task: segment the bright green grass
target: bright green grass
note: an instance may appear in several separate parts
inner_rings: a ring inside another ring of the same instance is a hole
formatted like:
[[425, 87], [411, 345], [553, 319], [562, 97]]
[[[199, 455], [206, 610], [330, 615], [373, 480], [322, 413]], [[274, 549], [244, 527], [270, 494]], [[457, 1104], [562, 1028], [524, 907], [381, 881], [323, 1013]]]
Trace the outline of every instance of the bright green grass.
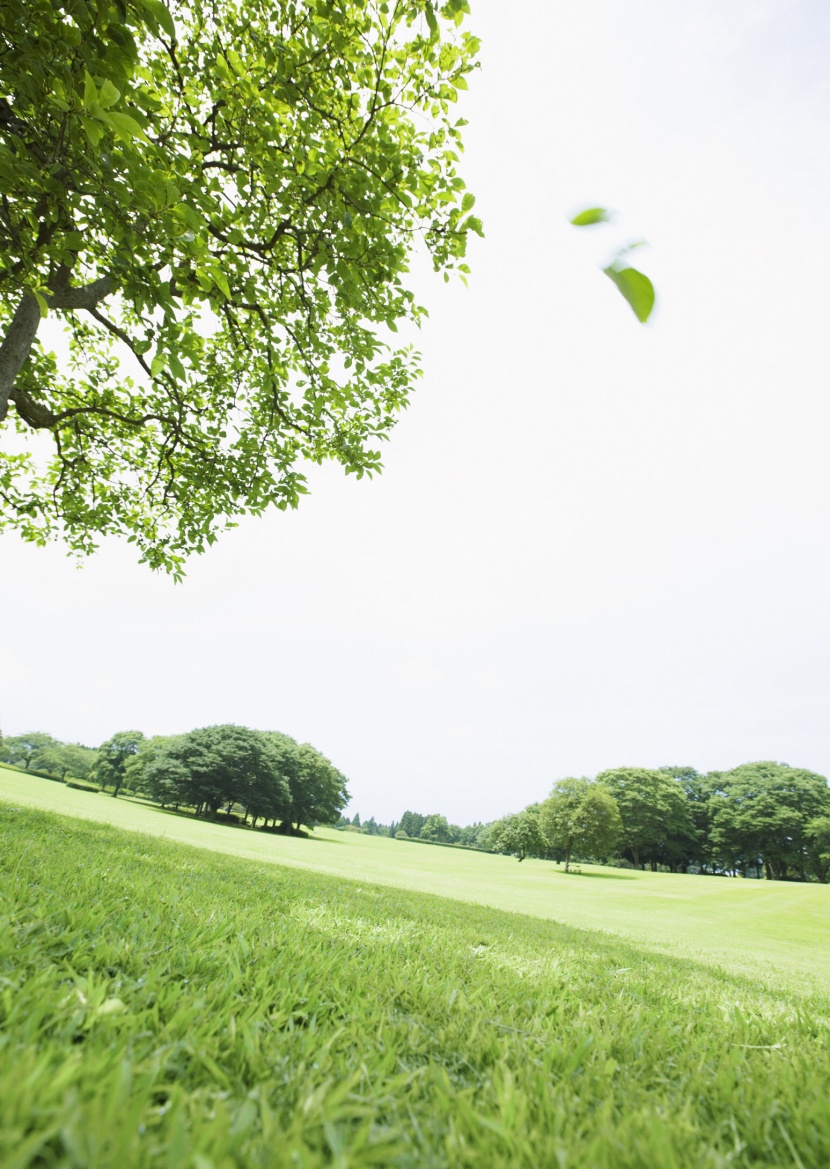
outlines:
[[800, 983], [807, 991], [830, 986], [830, 886], [657, 874], [584, 866], [582, 875], [566, 874], [553, 863], [529, 860], [520, 864], [513, 858], [319, 829], [308, 840], [280, 837], [178, 816], [146, 804], [77, 790], [0, 767], [0, 799], [99, 821], [254, 860], [289, 865], [342, 877], [431, 893], [617, 934], [656, 949], [727, 967], [734, 972], [777, 983], [786, 974], [791, 989]]
[[80, 820], [0, 804], [0, 1163], [6, 1169], [179, 1169], [425, 1167], [484, 1169], [661, 1169], [772, 1166], [824, 1169], [830, 1162], [830, 1003], [772, 968], [765, 987], [746, 976], [652, 950], [603, 934], [457, 901], [221, 855]]

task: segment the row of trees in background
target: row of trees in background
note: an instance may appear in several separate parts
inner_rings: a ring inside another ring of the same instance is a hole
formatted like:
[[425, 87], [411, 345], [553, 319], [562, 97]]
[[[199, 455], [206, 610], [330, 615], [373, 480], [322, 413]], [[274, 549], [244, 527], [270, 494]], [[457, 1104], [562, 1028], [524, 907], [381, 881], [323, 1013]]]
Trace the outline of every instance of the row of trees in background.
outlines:
[[569, 867], [572, 860], [599, 860], [677, 872], [730, 873], [778, 879], [830, 881], [830, 789], [824, 776], [776, 762], [747, 763], [730, 771], [701, 774], [691, 767], [609, 769], [596, 777], [560, 779], [547, 799], [496, 821], [459, 827], [440, 815], [405, 811], [399, 822], [386, 825], [341, 816], [349, 799], [344, 776], [320, 752], [283, 734], [229, 725], [202, 728], [179, 736], [146, 738], [138, 731], [118, 732], [97, 749], [59, 741], [42, 732], [0, 739], [0, 760], [56, 778], [93, 782], [116, 795], [124, 788], [167, 807], [182, 808], [214, 818], [221, 814], [288, 832], [320, 824], [336, 824], [354, 831], [511, 854], [556, 859]]
[[97, 749], [62, 743], [42, 733], [0, 739], [0, 758], [14, 765], [64, 780], [69, 776], [95, 784], [116, 796], [124, 789], [176, 810], [183, 808], [214, 819], [220, 814], [238, 817], [255, 827], [259, 823], [287, 832], [337, 821], [349, 798], [344, 776], [316, 749], [277, 732], [262, 732], [235, 725], [218, 725], [194, 730], [182, 735], [145, 737], [140, 731], [119, 731]]
[[572, 860], [611, 862], [678, 872], [739, 874], [777, 880], [830, 880], [830, 789], [824, 776], [773, 761], [744, 764], [730, 771], [701, 774], [691, 767], [638, 768], [626, 767], [607, 770], [594, 778], [567, 778], [559, 781], [545, 801], [493, 822], [465, 827], [449, 824], [444, 816], [405, 812], [397, 826], [376, 827], [400, 838], [474, 847], [519, 857], [532, 856], [564, 861], [567, 869]]
[[30, 734], [3, 738], [0, 734], [0, 761], [29, 770], [64, 779], [68, 776], [83, 780], [88, 777], [98, 755], [97, 750], [77, 743], [63, 743], [46, 733], [34, 732]]

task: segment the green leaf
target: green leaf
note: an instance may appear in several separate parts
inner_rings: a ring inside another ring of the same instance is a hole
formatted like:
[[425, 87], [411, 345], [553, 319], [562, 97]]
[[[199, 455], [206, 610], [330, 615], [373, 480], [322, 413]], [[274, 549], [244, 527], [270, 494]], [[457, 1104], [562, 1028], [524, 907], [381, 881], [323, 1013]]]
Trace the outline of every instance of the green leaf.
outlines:
[[433, 41], [438, 39], [439, 35], [439, 30], [437, 20], [431, 3], [427, 3], [425, 7], [425, 16], [430, 32], [430, 37]]
[[134, 118], [127, 114], [119, 112], [108, 112], [106, 116], [108, 122], [123, 141], [130, 142], [135, 138], [147, 141], [144, 130]]
[[226, 299], [230, 299], [231, 295], [229, 285], [226, 276], [219, 266], [217, 265], [213, 271], [214, 280]]
[[85, 107], [89, 107], [95, 103], [98, 99], [97, 90], [93, 79], [88, 72], [84, 72], [84, 92], [83, 103]]
[[105, 110], [120, 101], [121, 93], [108, 78], [103, 83], [98, 96], [98, 102]]
[[579, 213], [570, 220], [571, 224], [578, 227], [587, 226], [610, 221], [611, 214], [607, 209], [600, 207], [594, 207], [586, 209]]
[[150, 11], [164, 30], [171, 38], [175, 38], [175, 26], [171, 15], [166, 5], [159, 0], [144, 0], [146, 6]]
[[641, 272], [631, 267], [618, 268], [612, 265], [604, 269], [604, 273], [612, 280], [631, 307], [640, 322], [645, 323], [651, 314], [655, 300], [655, 291], [650, 279]]
[[171, 353], [169, 356], [169, 366], [171, 371], [179, 381], [184, 381], [186, 378], [185, 370], [181, 362], [175, 353]]
[[97, 147], [101, 140], [104, 132], [100, 124], [90, 118], [80, 116], [80, 122], [83, 130], [90, 143], [93, 147]]
[[463, 196], [461, 209], [463, 214], [465, 214], [472, 209], [475, 203], [475, 197], [473, 194], [468, 192]]

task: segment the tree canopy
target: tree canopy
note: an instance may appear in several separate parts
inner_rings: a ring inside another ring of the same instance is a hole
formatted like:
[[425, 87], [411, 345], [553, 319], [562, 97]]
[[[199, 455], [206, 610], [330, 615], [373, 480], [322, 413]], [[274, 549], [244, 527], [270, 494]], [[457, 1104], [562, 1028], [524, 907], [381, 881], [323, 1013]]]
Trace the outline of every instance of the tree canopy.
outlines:
[[427, 817], [420, 831], [419, 838], [423, 840], [439, 843], [450, 843], [451, 835], [450, 826], [446, 817], [435, 812]]
[[191, 807], [214, 818], [222, 807], [229, 813], [238, 805], [255, 826], [258, 820], [282, 825], [283, 831], [336, 822], [348, 799], [345, 778], [326, 757], [309, 744], [299, 744], [287, 735], [227, 724], [200, 728], [183, 735], [146, 740], [135, 759], [135, 770], [131, 778], [136, 788], [163, 805]]
[[681, 784], [666, 771], [641, 768], [623, 767], [605, 771], [597, 776], [597, 782], [605, 786], [614, 798], [618, 807], [622, 823], [621, 843], [635, 866], [648, 860], [655, 866], [663, 859], [670, 842], [689, 837], [693, 831], [692, 820]]
[[568, 777], [557, 782], [548, 798], [541, 807], [540, 820], [541, 831], [551, 847], [562, 854], [565, 861], [565, 872], [569, 871], [571, 856], [574, 851], [584, 856], [604, 859], [613, 852], [622, 830], [622, 823], [615, 799], [603, 784], [585, 777]]
[[35, 732], [18, 736], [0, 737], [0, 760], [35, 771], [65, 779], [69, 773], [77, 779], [85, 779], [97, 760], [97, 750], [75, 743], [63, 743], [46, 733]]
[[821, 846], [814, 843], [814, 836], [820, 840], [821, 820], [830, 816], [830, 792], [824, 777], [812, 772], [769, 761], [742, 765], [726, 773], [711, 773], [709, 778], [713, 789], [712, 839], [715, 848], [730, 864], [740, 866], [763, 864], [768, 878], [804, 877], [809, 866], [811, 848], [821, 870]]
[[138, 753], [144, 737], [141, 731], [118, 732], [100, 746], [92, 772], [103, 791], [112, 785], [113, 789], [112, 796], [116, 797], [126, 778], [128, 761]]
[[[43, 732], [32, 732], [22, 735], [5, 737], [2, 742], [2, 757], [4, 761], [17, 766], [21, 766], [28, 770], [33, 766], [35, 770], [39, 770], [39, 762], [48, 752], [52, 752], [60, 746], [59, 742], [50, 735]], [[43, 769], [49, 771], [48, 767]]]
[[[235, 515], [295, 506], [306, 488], [301, 464], [333, 459], [358, 477], [380, 469], [379, 442], [386, 438], [419, 373], [417, 353], [393, 336], [402, 322], [418, 323], [424, 314], [404, 280], [412, 250], [423, 243], [437, 271], [463, 273], [467, 237], [482, 230], [457, 168], [462, 141], [454, 104], [473, 66], [478, 41], [460, 28], [467, 0], [294, 0], [220, 0], [209, 8], [192, 0], [0, 0], [0, 418], [21, 437], [5, 445], [0, 468], [3, 521], [37, 543], [61, 535], [74, 550], [91, 551], [102, 534], [121, 534], [138, 545], [143, 560], [180, 576], [185, 555], [205, 548]], [[41, 326], [54, 318], [66, 333], [60, 346]], [[39, 431], [49, 433], [51, 445], [29, 441]]]
[[515, 855], [521, 863], [527, 855], [541, 856], [547, 851], [547, 844], [540, 827], [539, 807], [530, 807], [516, 814], [511, 814], [492, 824], [484, 837], [490, 850], [509, 855]]

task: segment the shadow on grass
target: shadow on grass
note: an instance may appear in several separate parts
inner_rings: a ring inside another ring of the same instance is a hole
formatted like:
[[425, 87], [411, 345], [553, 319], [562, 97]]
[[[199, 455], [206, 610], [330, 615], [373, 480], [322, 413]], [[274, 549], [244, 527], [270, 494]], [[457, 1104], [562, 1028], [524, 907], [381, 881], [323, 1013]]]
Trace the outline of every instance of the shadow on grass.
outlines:
[[569, 878], [576, 877], [595, 879], [628, 880], [637, 880], [633, 874], [621, 871], [607, 872], [584, 872], [577, 868], [572, 868], [566, 873], [564, 869], [555, 868], [554, 874]]
[[161, 814], [185, 820], [191, 823], [209, 826], [219, 826], [243, 831], [249, 834], [255, 834], [285, 840], [306, 840], [319, 843], [344, 844], [344, 840], [331, 840], [313, 835], [313, 829], [306, 833], [287, 833], [261, 826], [254, 828], [247, 824], [225, 818], [221, 814], [214, 820], [203, 816], [197, 817], [193, 811], [185, 809], [161, 806], [139, 796], [129, 795], [118, 796], [121, 801], [135, 804]]

